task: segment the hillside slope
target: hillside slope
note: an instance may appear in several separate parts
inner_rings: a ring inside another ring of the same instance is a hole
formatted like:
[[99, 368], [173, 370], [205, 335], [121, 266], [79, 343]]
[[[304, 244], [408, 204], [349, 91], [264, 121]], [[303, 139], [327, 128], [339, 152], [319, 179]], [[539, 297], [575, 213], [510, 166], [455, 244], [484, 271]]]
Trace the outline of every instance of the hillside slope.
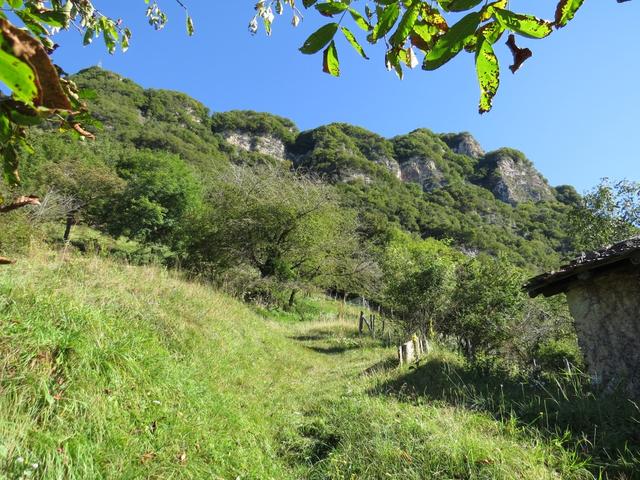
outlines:
[[389, 369], [394, 351], [355, 336], [353, 322], [341, 323], [330, 313], [305, 323], [275, 323], [260, 318], [247, 307], [202, 285], [185, 282], [159, 268], [126, 266], [91, 257], [62, 260], [58, 253], [40, 252], [0, 272], [0, 478], [24, 478], [25, 474], [39, 478], [249, 478], [260, 479], [305, 478], [476, 478], [511, 479], [580, 478], [586, 473], [570, 452], [478, 413], [440, 403], [417, 404], [375, 391], [376, 385], [402, 378], [406, 371]]
[[[523, 153], [507, 148], [486, 153], [470, 134], [437, 134], [424, 128], [388, 139], [362, 128], [337, 122], [300, 133], [291, 120], [264, 113], [237, 111], [211, 114], [202, 104], [182, 93], [163, 90], [144, 89], [130, 80], [99, 68], [90, 68], [72, 76], [80, 87], [96, 94], [88, 104], [97, 124], [85, 126], [96, 133], [98, 141], [74, 146], [74, 140], [44, 131], [31, 135], [36, 152], [24, 164], [25, 191], [42, 194], [51, 188], [76, 198], [91, 211], [97, 201], [105, 203], [122, 188], [120, 166], [131, 158], [148, 153], [176, 155], [195, 173], [206, 191], [216, 173], [232, 164], [248, 165], [269, 164], [305, 171], [321, 177], [339, 191], [344, 205], [357, 209], [366, 236], [379, 236], [373, 242], [378, 242], [390, 228], [399, 227], [422, 236], [449, 239], [461, 249], [472, 254], [482, 251], [504, 255], [517, 264], [535, 269], [551, 268], [572, 251], [572, 241], [565, 229], [569, 204], [578, 197], [570, 186], [552, 188]], [[100, 227], [113, 221], [97, 214], [91, 218], [92, 225]], [[82, 187], [93, 181], [92, 188]]]

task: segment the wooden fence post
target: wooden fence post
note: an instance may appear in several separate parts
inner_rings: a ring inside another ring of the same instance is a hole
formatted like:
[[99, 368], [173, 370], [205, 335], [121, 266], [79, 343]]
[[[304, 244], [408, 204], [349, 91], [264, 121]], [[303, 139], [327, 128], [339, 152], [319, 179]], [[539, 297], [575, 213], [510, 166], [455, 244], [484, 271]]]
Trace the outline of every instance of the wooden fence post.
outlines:
[[371, 314], [370, 317], [371, 328], [372, 338], [375, 338], [376, 334], [375, 329], [375, 315]]

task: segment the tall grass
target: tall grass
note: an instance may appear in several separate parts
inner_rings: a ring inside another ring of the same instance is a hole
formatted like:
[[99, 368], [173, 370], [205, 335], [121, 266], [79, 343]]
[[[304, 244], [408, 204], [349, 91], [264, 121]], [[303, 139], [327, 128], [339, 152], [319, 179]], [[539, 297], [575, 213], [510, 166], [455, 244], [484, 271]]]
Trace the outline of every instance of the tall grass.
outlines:
[[374, 389], [376, 393], [390, 394], [408, 401], [436, 401], [473, 411], [485, 412], [511, 430], [520, 432], [522, 436], [537, 438], [571, 452], [575, 463], [589, 469], [595, 478], [640, 478], [640, 410], [637, 404], [628, 398], [624, 390], [602, 391], [592, 385], [589, 376], [574, 367], [558, 373], [526, 376], [502, 369], [468, 364], [460, 357], [445, 350], [436, 350], [421, 366], [402, 377], [380, 381]]
[[567, 442], [491, 413], [492, 404], [480, 409], [461, 400], [451, 401], [447, 395], [401, 397], [391, 386], [408, 384], [418, 374], [429, 382], [431, 369], [396, 370], [393, 349], [384, 348], [384, 341], [358, 336], [356, 310], [339, 320], [335, 303], [310, 298], [305, 321], [274, 320], [273, 312], [263, 311], [260, 315], [238, 302], [203, 285], [189, 283], [160, 268], [130, 266], [92, 257], [74, 257], [43, 250], [0, 272], [0, 478], [86, 479], [101, 478], [164, 478], [283, 479], [287, 478], [520, 479], [592, 478], [581, 455]]

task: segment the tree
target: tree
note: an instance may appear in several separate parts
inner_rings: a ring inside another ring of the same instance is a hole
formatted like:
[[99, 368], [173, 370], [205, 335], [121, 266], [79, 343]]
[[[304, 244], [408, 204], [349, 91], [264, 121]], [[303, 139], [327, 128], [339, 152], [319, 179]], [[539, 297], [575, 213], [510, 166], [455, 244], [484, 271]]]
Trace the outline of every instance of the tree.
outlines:
[[116, 236], [122, 235], [144, 242], [159, 242], [168, 243], [175, 242], [175, 236], [188, 214], [199, 209], [202, 196], [200, 185], [193, 172], [178, 156], [156, 152], [124, 154], [115, 167], [119, 175], [126, 183], [122, 191], [113, 195], [114, 201], [107, 219], [107, 231]]
[[450, 309], [447, 313], [447, 321], [443, 324], [445, 328], [444, 333], [459, 339], [465, 354], [469, 359], [475, 359], [478, 353], [488, 353], [496, 351], [510, 337], [512, 325], [520, 315], [526, 299], [522, 290], [523, 272], [504, 260], [482, 255], [458, 266], [456, 284]]
[[417, 330], [429, 335], [443, 330], [442, 322], [450, 306], [455, 283], [455, 268], [457, 259], [463, 256], [443, 242], [433, 239], [423, 240], [401, 231], [394, 231], [384, 253], [382, 265], [386, 287], [385, 294], [385, 303], [394, 310], [397, 317], [402, 319], [406, 330], [411, 334]]
[[368, 261], [359, 254], [360, 246], [355, 213], [340, 206], [334, 189], [312, 178], [288, 171], [280, 167], [263, 167], [253, 170], [246, 167], [235, 167], [219, 177], [210, 198], [210, 211], [193, 224], [197, 227], [192, 234], [199, 269], [205, 264], [212, 264], [217, 272], [242, 265], [255, 269], [262, 280], [271, 280], [291, 286], [290, 305], [300, 286], [314, 282], [321, 286], [332, 287], [350, 275], [355, 276], [363, 271]]
[[609, 179], [603, 178], [601, 183], [581, 198], [572, 208], [570, 215], [570, 228], [574, 241], [575, 248], [584, 251], [593, 250], [640, 233], [640, 183], [624, 180], [612, 183]]

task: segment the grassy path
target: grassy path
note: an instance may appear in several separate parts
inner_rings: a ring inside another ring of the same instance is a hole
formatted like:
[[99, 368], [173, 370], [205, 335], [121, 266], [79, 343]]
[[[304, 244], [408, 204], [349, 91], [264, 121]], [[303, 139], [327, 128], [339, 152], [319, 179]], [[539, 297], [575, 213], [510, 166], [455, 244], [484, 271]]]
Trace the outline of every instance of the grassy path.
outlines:
[[590, 478], [561, 446], [551, 446], [514, 426], [508, 427], [484, 415], [440, 402], [408, 402], [385, 387], [402, 380], [407, 371], [388, 368], [394, 353], [368, 340], [358, 339], [353, 325], [336, 321], [329, 305], [313, 319], [302, 322], [267, 320], [236, 301], [203, 286], [186, 282], [160, 269], [130, 267], [95, 258], [80, 258], [63, 261], [54, 253], [42, 252], [0, 272], [0, 478], [93, 479], [181, 478], [262, 479], [311, 478], [360, 479], [515, 479]]

